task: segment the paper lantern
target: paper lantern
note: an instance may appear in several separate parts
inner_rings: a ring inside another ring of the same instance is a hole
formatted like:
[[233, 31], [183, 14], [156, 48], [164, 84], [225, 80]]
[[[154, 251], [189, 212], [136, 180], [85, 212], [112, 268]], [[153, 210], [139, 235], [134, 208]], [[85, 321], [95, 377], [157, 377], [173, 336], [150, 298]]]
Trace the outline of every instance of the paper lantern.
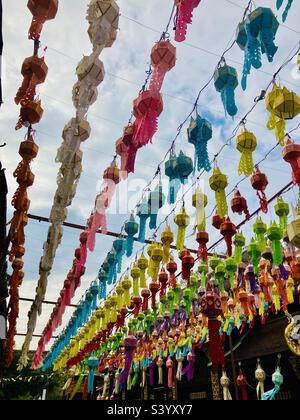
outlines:
[[150, 207], [149, 202], [145, 200], [139, 204], [137, 208], [137, 216], [138, 216], [140, 220], [139, 227], [139, 234], [138, 241], [142, 243], [146, 242], [145, 241], [146, 233], [146, 226], [147, 220], [150, 216]]
[[221, 217], [221, 216], [217, 214], [213, 216], [212, 221], [212, 226], [216, 228], [214, 229], [220, 230], [220, 228], [222, 224], [225, 221], [225, 217]]
[[267, 226], [263, 221], [261, 217], [258, 217], [254, 225], [253, 226], [253, 230], [255, 234], [257, 243], [258, 243], [259, 249], [261, 253], [264, 253], [266, 250], [266, 242], [265, 235], [267, 232]]
[[72, 92], [72, 98], [74, 107], [76, 108], [79, 119], [83, 119], [86, 115], [88, 110], [96, 101], [98, 97], [98, 90], [96, 86], [91, 86], [84, 81], [78, 81], [74, 86]]
[[58, 10], [58, 0], [28, 0], [27, 6], [32, 14], [33, 18], [29, 31], [29, 39], [39, 39], [44, 24], [47, 20], [51, 20], [55, 18]]
[[210, 187], [215, 193], [216, 202], [217, 210], [217, 214], [221, 217], [225, 217], [228, 213], [228, 206], [227, 204], [225, 190], [228, 185], [227, 175], [222, 174], [221, 170], [217, 167], [213, 170], [213, 174], [209, 180], [210, 186]]
[[296, 248], [300, 249], [300, 215], [299, 210], [297, 211], [294, 207], [293, 209], [293, 219], [287, 228], [287, 232], [290, 243], [296, 247]]
[[224, 60], [217, 68], [214, 74], [214, 82], [216, 90], [221, 93], [222, 102], [226, 113], [233, 117], [237, 114], [238, 110], [235, 101], [235, 90], [239, 84], [238, 79], [238, 75], [236, 69], [232, 67], [228, 66]]
[[234, 194], [234, 197], [231, 202], [231, 208], [234, 213], [237, 213], [241, 215], [243, 212], [245, 215], [247, 220], [250, 220], [250, 215], [248, 207], [247, 201], [243, 196], [242, 198], [241, 194], [239, 190], [236, 190]]
[[275, 223], [277, 222], [272, 222], [267, 232], [268, 238], [271, 242], [272, 244], [272, 248], [273, 260], [275, 265], [278, 266], [282, 264], [283, 256], [281, 244], [281, 241], [283, 237], [283, 233], [281, 228]]
[[221, 314], [222, 316], [221, 300], [219, 295], [215, 293], [211, 285], [208, 283], [205, 293], [200, 300], [200, 308], [202, 313], [208, 318], [209, 340], [209, 346], [211, 359], [213, 366], [213, 368], [217, 370], [219, 366], [225, 366], [225, 361], [224, 354], [219, 329], [220, 331], [220, 323], [217, 319]]
[[129, 153], [129, 146], [128, 146], [124, 143], [123, 138], [120, 138], [116, 143], [116, 153], [120, 156], [121, 160], [121, 176], [124, 180], [127, 179], [128, 175], [126, 169]]
[[256, 69], [261, 68], [262, 64], [261, 54], [266, 54], [269, 62], [272, 62], [278, 48], [275, 46], [274, 42], [277, 31], [279, 27], [279, 23], [271, 9], [262, 7], [261, 6], [248, 15], [247, 19], [243, 23], [238, 26], [237, 39], [238, 44], [245, 52], [245, 58], [242, 81], [242, 86], [243, 90], [246, 90], [247, 84], [247, 78], [251, 71], [252, 66]]
[[164, 256], [163, 257], [163, 262], [164, 264], [168, 263], [168, 262], [170, 258], [170, 247], [174, 240], [174, 235], [170, 227], [171, 226], [167, 226], [165, 230], [162, 234], [161, 237], [161, 241], [163, 245]]
[[267, 95], [266, 102], [266, 109], [271, 113], [267, 126], [268, 130], [275, 130], [276, 138], [280, 145], [284, 147], [285, 129], [286, 125], [286, 121], [295, 118], [299, 114], [300, 110], [300, 98], [294, 92], [290, 91], [285, 87], [282, 88], [274, 83], [272, 91]]
[[32, 136], [29, 136], [26, 141], [21, 142], [20, 146], [19, 151], [20, 156], [22, 157], [24, 161], [29, 162], [34, 159], [37, 155], [38, 153], [39, 147], [34, 141]]
[[207, 197], [199, 187], [195, 192], [192, 197], [192, 204], [193, 206], [196, 210], [195, 227], [199, 232], [207, 230], [206, 229], [206, 220], [205, 209], [208, 203], [208, 199]]
[[192, 23], [194, 9], [199, 5], [201, 0], [191, 0], [187, 1], [183, 0], [175, 0], [175, 4], [177, 5], [178, 10], [178, 14], [176, 26], [175, 38], [176, 42], [181, 42], [185, 41], [187, 33], [187, 26]]
[[22, 85], [19, 89], [16, 95], [15, 99], [15, 103], [19, 105], [20, 101], [22, 105], [33, 99], [35, 95], [35, 89], [37, 85], [45, 82], [48, 72], [48, 68], [44, 60], [44, 57], [32, 56], [25, 59], [22, 65], [21, 73], [24, 78]]
[[280, 228], [282, 229], [283, 235], [286, 235], [288, 220], [288, 216], [290, 212], [289, 205], [284, 201], [282, 197], [278, 197], [277, 200], [277, 202], [274, 208], [276, 215], [279, 217], [280, 221]]
[[257, 192], [257, 196], [258, 196], [260, 201], [261, 209], [264, 213], [268, 213], [268, 204], [266, 196], [265, 191], [268, 185], [268, 180], [265, 174], [260, 172], [258, 165], [255, 169], [253, 174], [251, 178], [251, 182], [252, 186]]
[[155, 92], [148, 90], [141, 92], [137, 99], [134, 100], [133, 105], [133, 115], [135, 116], [136, 120], [134, 124], [135, 128], [134, 137], [135, 142], [141, 147], [149, 143], [152, 139], [157, 130], [158, 126], [158, 118], [163, 110], [163, 101], [161, 96], [159, 92]]
[[283, 150], [283, 158], [286, 162], [290, 164], [292, 168], [293, 182], [298, 185], [300, 186], [300, 145], [296, 144], [293, 140], [289, 138]]
[[169, 184], [168, 203], [173, 205], [176, 201], [177, 195], [179, 191], [181, 186], [181, 182], [179, 178], [178, 168], [177, 161], [177, 157], [175, 153], [171, 151], [170, 155], [170, 159], [165, 163], [165, 174], [169, 179]]
[[212, 126], [210, 122], [202, 118], [197, 114], [196, 119], [192, 118], [188, 130], [188, 139], [189, 143], [193, 144], [195, 148], [195, 171], [197, 166], [199, 172], [203, 169], [208, 172], [211, 170], [211, 164], [209, 159], [208, 152], [207, 148], [208, 142], [212, 137]]
[[91, 56], [84, 56], [77, 66], [76, 71], [77, 76], [80, 81], [84, 80], [88, 84], [96, 87], [104, 80], [105, 74], [104, 66], [97, 56], [89, 55]]
[[150, 229], [156, 229], [157, 225], [157, 219], [159, 210], [164, 206], [165, 200], [165, 196], [164, 196], [161, 182], [160, 182], [155, 189], [155, 190], [150, 193], [148, 202], [150, 209], [150, 226], [149, 224]]
[[[288, 16], [290, 10], [293, 4], [293, 0], [287, 0], [287, 4], [283, 13], [282, 18], [283, 22], [285, 22]], [[282, 6], [284, 2], [284, 0], [277, 0], [276, 3], [276, 7], [278, 11]]]
[[236, 144], [237, 150], [242, 154], [239, 165], [238, 172], [239, 176], [243, 174], [247, 176], [251, 175], [254, 169], [253, 157], [253, 153], [256, 149], [257, 145], [257, 140], [254, 134], [250, 132], [245, 128], [242, 134], [237, 137]]
[[235, 245], [234, 258], [236, 264], [240, 264], [242, 261], [243, 248], [245, 245], [246, 241], [244, 236], [242, 232], [237, 232], [233, 240], [233, 244]]
[[227, 254], [230, 258], [232, 255], [232, 239], [237, 232], [237, 228], [236, 227], [231, 221], [229, 217], [227, 217], [220, 227], [220, 233], [224, 236], [227, 247]]
[[125, 223], [125, 232], [127, 233], [126, 246], [126, 253], [127, 257], [130, 257], [131, 256], [133, 251], [134, 237], [138, 232], [138, 224], [135, 220], [134, 215], [132, 214], [129, 221]]
[[185, 208], [183, 207], [180, 213], [175, 217], [174, 221], [175, 223], [178, 227], [178, 231], [176, 244], [176, 248], [180, 251], [182, 251], [184, 247], [186, 230], [189, 225], [190, 221], [190, 217], [189, 216], [186, 212]]
[[146, 271], [149, 265], [148, 261], [144, 254], [142, 254], [138, 261], [138, 266], [140, 270], [140, 288], [142, 288], [142, 289], [147, 287], [146, 278]]
[[23, 126], [28, 127], [35, 124], [39, 123], [43, 115], [43, 109], [41, 106], [41, 101], [38, 99], [34, 100], [32, 100], [23, 105], [21, 108], [19, 120], [16, 126], [16, 130], [19, 130]]
[[176, 49], [169, 40], [163, 40], [156, 43], [152, 49], [151, 54], [151, 63], [154, 70], [150, 82], [149, 89], [154, 92], [160, 92], [166, 73], [174, 67], [176, 63]]

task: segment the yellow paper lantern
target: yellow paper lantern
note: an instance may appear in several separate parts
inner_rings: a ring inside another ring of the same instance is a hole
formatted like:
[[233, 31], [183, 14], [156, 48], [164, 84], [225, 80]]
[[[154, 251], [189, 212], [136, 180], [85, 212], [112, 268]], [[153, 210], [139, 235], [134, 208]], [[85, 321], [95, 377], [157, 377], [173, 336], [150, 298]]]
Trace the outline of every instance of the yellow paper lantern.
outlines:
[[186, 212], [185, 208], [183, 207], [180, 213], [175, 217], [174, 221], [177, 226], [178, 226], [178, 230], [176, 246], [177, 250], [182, 251], [184, 247], [186, 230], [190, 223], [190, 218], [188, 214]]
[[237, 150], [242, 154], [239, 165], [238, 172], [239, 175], [251, 176], [253, 172], [254, 168], [253, 157], [253, 153], [256, 149], [257, 145], [257, 140], [254, 134], [250, 132], [245, 128], [243, 132], [237, 137], [236, 144]]
[[226, 199], [226, 195], [225, 190], [228, 185], [228, 180], [226, 175], [222, 174], [221, 170], [217, 167], [213, 170], [213, 174], [209, 181], [210, 185], [210, 187], [215, 193], [216, 202], [217, 210], [217, 215], [221, 217], [225, 217], [228, 213], [228, 207]]

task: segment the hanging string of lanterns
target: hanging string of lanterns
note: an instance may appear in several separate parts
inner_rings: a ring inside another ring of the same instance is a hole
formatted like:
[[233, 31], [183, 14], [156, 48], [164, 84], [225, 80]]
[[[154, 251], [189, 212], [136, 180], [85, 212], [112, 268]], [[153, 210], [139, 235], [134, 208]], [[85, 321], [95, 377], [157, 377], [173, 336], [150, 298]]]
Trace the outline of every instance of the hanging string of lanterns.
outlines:
[[17, 319], [19, 315], [19, 289], [22, 284], [24, 277], [24, 273], [23, 269], [24, 265], [23, 259], [25, 252], [25, 228], [28, 222], [27, 214], [30, 207], [30, 201], [26, 190], [33, 185], [35, 177], [31, 169], [31, 163], [37, 157], [39, 148], [35, 141], [35, 132], [32, 126], [40, 122], [43, 115], [43, 110], [41, 106], [41, 102], [36, 95], [36, 90], [37, 86], [45, 82], [47, 76], [48, 70], [44, 57], [39, 57], [40, 37], [43, 25], [47, 20], [54, 19], [58, 10], [58, 0], [44, 1], [30, 0], [27, 6], [33, 16], [32, 24], [29, 30], [29, 39], [33, 40], [34, 44], [34, 51], [33, 56], [26, 58], [22, 64], [21, 73], [23, 77], [23, 82], [16, 95], [15, 99], [15, 103], [20, 106], [20, 116], [16, 127], [17, 131], [23, 127], [27, 128], [27, 132], [24, 139], [21, 143], [19, 153], [22, 159], [15, 171], [13, 175], [19, 186], [14, 195], [12, 201], [12, 205], [15, 210], [10, 224], [9, 239], [11, 246], [9, 253], [9, 258], [12, 264], [13, 271], [9, 287], [9, 293], [10, 297], [8, 315], [8, 319], [9, 325], [7, 334], [6, 357], [6, 366], [9, 367], [13, 359], [14, 338], [16, 333]]
[[[103, 50], [112, 46], [116, 38], [119, 18], [119, 8], [115, 0], [105, 1], [91, 0], [88, 7], [87, 20], [89, 24], [88, 32], [93, 48], [91, 55], [83, 57], [77, 67], [76, 72], [78, 80], [73, 89], [73, 101], [76, 111], [76, 117], [71, 119], [64, 129], [62, 145], [58, 151], [57, 160], [61, 165], [57, 180], [57, 186], [50, 218], [51, 225], [48, 231], [48, 238], [44, 246], [44, 253], [40, 265], [40, 275], [36, 297], [29, 313], [29, 317], [26, 337], [23, 346], [19, 364], [20, 368], [26, 366], [29, 347], [35, 327], [37, 315], [41, 313], [41, 308], [47, 287], [47, 280], [52, 268], [56, 252], [63, 235], [62, 224], [67, 216], [67, 209], [71, 204], [76, 193], [76, 189], [82, 169], [82, 152], [80, 148], [81, 143], [89, 138], [91, 129], [89, 124], [85, 117], [88, 109], [97, 100], [97, 88], [104, 78], [104, 67], [99, 57]], [[38, 29], [45, 16], [43, 14], [43, 19], [35, 23]], [[81, 259], [86, 259], [81, 255]]]

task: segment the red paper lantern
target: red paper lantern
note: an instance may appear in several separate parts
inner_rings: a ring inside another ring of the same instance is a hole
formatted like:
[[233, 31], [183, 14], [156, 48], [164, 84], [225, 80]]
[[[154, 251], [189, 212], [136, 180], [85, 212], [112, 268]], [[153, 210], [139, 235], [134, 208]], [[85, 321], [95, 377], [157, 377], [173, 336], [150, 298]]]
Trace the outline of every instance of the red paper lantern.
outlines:
[[255, 170], [251, 178], [251, 183], [253, 188], [257, 191], [257, 195], [259, 198], [261, 206], [261, 210], [265, 213], [269, 212], [268, 211], [268, 204], [266, 196], [265, 191], [268, 185], [268, 180], [266, 175], [260, 171], [258, 166], [256, 166]]
[[237, 189], [234, 194], [234, 197], [231, 202], [231, 208], [234, 213], [237, 213], [241, 215], [243, 213], [245, 213], [247, 221], [248, 220], [250, 220], [250, 215], [248, 207], [247, 200], [243, 197], [242, 197], [240, 192]]
[[212, 224], [217, 230], [220, 230], [220, 228], [222, 224], [225, 220], [225, 217], [222, 217], [217, 214], [214, 217], [213, 215]]
[[206, 232], [198, 232], [197, 235], [197, 239], [196, 239], [199, 245], [198, 254], [198, 259], [199, 257], [202, 261], [207, 262], [208, 258], [207, 248], [207, 244], [209, 241], [209, 234]]
[[292, 169], [293, 180], [294, 184], [296, 184], [300, 186], [300, 161], [299, 163], [300, 155], [300, 145], [295, 143], [292, 139], [288, 139], [286, 144], [283, 150], [283, 159], [288, 163], [291, 165]]
[[234, 237], [237, 232], [237, 228], [236, 227], [231, 221], [229, 217], [227, 217], [220, 227], [220, 231], [223, 236], [224, 236], [227, 247], [227, 254], [229, 257], [232, 256], [232, 241], [233, 235]]
[[220, 365], [224, 367], [225, 361], [223, 349], [219, 331], [220, 329], [220, 323], [217, 319], [222, 313], [222, 305], [220, 296], [216, 294], [209, 282], [205, 293], [200, 299], [200, 304], [201, 312], [208, 318], [209, 340], [209, 344], [211, 359], [214, 369], [218, 369]]
[[158, 127], [158, 118], [163, 110], [163, 101], [161, 96], [159, 92], [155, 92], [150, 90], [145, 91], [141, 92], [138, 98], [134, 100], [133, 105], [133, 114], [136, 118], [135, 124], [134, 143], [140, 147], [144, 146], [151, 141]]
[[29, 31], [29, 39], [39, 39], [44, 24], [47, 20], [51, 20], [55, 18], [58, 10], [58, 0], [29, 0], [27, 6], [31, 12], [33, 16], [32, 22]]
[[16, 95], [15, 100], [16, 105], [20, 103], [23, 105], [27, 103], [34, 98], [35, 94], [35, 89], [37, 85], [43, 83], [46, 79], [48, 71], [48, 68], [44, 60], [44, 57], [32, 56], [25, 59], [22, 66], [21, 73], [24, 78], [22, 85], [19, 89]]
[[175, 66], [176, 62], [176, 49], [169, 40], [163, 40], [156, 43], [152, 50], [151, 55], [151, 63], [154, 69], [151, 79], [150, 84], [150, 90], [155, 92], [159, 92], [162, 86], [163, 81], [166, 74], [169, 71]]

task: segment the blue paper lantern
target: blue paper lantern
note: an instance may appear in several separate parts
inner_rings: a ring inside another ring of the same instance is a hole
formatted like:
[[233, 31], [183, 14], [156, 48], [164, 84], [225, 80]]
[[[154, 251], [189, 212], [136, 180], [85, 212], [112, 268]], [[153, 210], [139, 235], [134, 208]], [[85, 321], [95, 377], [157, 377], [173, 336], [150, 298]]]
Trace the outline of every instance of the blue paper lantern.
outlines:
[[238, 75], [236, 69], [227, 65], [226, 62], [223, 62], [214, 73], [214, 82], [216, 90], [221, 93], [222, 102], [226, 113], [233, 117], [237, 114], [238, 110], [235, 101], [235, 95], [234, 91], [237, 87], [239, 83], [238, 82]]
[[125, 243], [123, 238], [119, 238], [113, 242], [113, 249], [115, 250], [117, 258], [117, 272], [120, 273], [122, 272], [122, 259], [124, 255], [125, 251]]
[[92, 309], [93, 311], [97, 309], [97, 300], [99, 292], [99, 288], [97, 283], [98, 282], [94, 281], [91, 286], [90, 288], [90, 292], [92, 296]]
[[99, 272], [98, 276], [99, 282], [99, 299], [101, 299], [105, 300], [107, 295], [107, 284], [108, 276], [106, 272], [102, 269], [100, 269]]
[[108, 285], [110, 285], [114, 282], [115, 282], [117, 275], [117, 258], [116, 253], [114, 249], [113, 249], [108, 253], [107, 258], [107, 263], [109, 264], [108, 281]]
[[94, 385], [95, 371], [98, 366], [99, 362], [99, 359], [95, 357], [90, 357], [88, 360], [88, 366], [89, 370], [88, 379], [88, 393], [92, 394], [93, 393]]
[[144, 200], [143, 202], [138, 205], [137, 214], [140, 220], [139, 227], [139, 232], [138, 241], [142, 243], [146, 242], [145, 241], [146, 233], [146, 228], [147, 220], [150, 216], [150, 208], [149, 204], [147, 200]]
[[177, 163], [177, 158], [176, 154], [172, 151], [170, 155], [170, 159], [165, 163], [165, 174], [169, 179], [169, 184], [168, 203], [173, 205], [176, 201], [177, 195], [180, 189], [181, 185], [180, 177], [178, 172]]
[[246, 90], [247, 84], [247, 79], [252, 67], [259, 69], [262, 65], [262, 54], [266, 54], [269, 62], [272, 62], [276, 53], [278, 48], [274, 42], [279, 25], [279, 23], [274, 14], [270, 8], [259, 7], [248, 15], [247, 19], [243, 23], [239, 24], [237, 32], [237, 42], [241, 49], [245, 51], [245, 58], [243, 71], [242, 86], [243, 90]]
[[148, 203], [150, 207], [150, 223], [149, 225], [150, 229], [156, 229], [157, 227], [157, 219], [159, 210], [164, 206], [165, 200], [165, 195], [164, 197], [161, 181], [157, 186], [154, 191], [151, 192], [149, 198]]
[[137, 222], [136, 222], [133, 214], [132, 214], [129, 221], [125, 223], [125, 231], [127, 234], [128, 235], [126, 241], [126, 253], [127, 257], [130, 257], [131, 256], [133, 251], [134, 237], [138, 232], [139, 227]]
[[208, 172], [211, 170], [211, 166], [208, 154], [208, 142], [212, 137], [212, 126], [208, 120], [201, 118], [198, 113], [195, 120], [192, 116], [188, 132], [188, 141], [195, 146], [195, 170], [201, 171], [203, 169]]

